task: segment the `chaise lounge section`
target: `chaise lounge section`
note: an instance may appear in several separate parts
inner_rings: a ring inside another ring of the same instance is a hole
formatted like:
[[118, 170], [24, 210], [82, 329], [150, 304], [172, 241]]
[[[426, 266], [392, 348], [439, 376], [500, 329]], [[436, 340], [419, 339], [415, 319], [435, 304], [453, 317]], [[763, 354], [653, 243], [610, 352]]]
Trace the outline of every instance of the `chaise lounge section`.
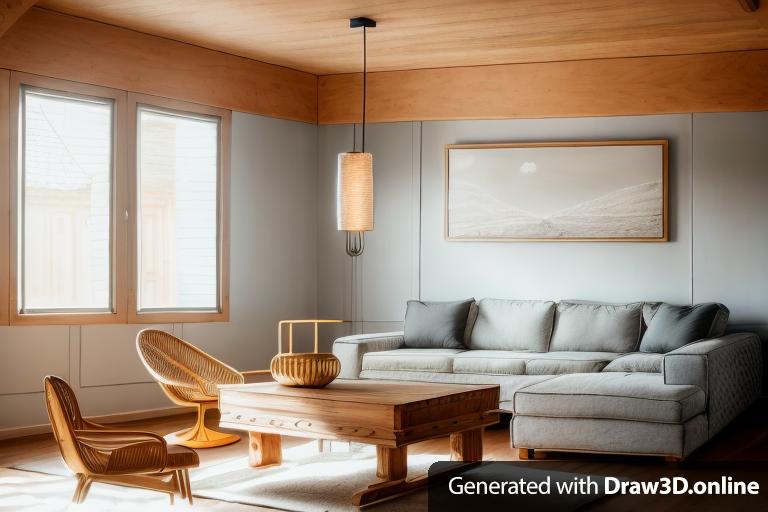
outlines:
[[405, 331], [349, 336], [335, 340], [333, 350], [342, 363], [341, 378], [482, 384], [500, 385], [500, 408], [514, 415], [510, 425], [512, 446], [521, 450], [521, 457], [531, 457], [534, 450], [545, 450], [662, 456], [681, 461], [720, 431], [751, 404], [761, 394], [762, 360], [760, 339], [753, 333], [725, 334], [729, 310], [718, 304], [679, 307], [657, 303], [601, 304], [575, 301], [553, 302], [485, 299], [469, 305], [464, 321], [454, 325], [460, 344], [441, 333], [433, 346], [424, 346], [425, 333], [413, 332], [424, 325], [424, 314], [412, 315], [411, 310], [428, 310], [437, 322], [442, 303], [410, 302]]

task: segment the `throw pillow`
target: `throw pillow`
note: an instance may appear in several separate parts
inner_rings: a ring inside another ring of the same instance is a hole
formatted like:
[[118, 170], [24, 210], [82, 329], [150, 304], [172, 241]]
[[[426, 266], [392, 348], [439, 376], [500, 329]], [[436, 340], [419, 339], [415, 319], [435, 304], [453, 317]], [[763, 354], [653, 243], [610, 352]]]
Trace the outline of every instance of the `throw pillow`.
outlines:
[[729, 313], [727, 308], [721, 304], [707, 303], [689, 306], [676, 306], [665, 303], [661, 305], [653, 316], [641, 342], [640, 351], [650, 353], [666, 353], [692, 342], [722, 335]]
[[404, 332], [404, 345], [409, 348], [463, 348], [464, 335], [470, 307], [474, 302], [474, 298], [462, 301], [454, 302], [429, 302], [412, 300], [407, 303]]

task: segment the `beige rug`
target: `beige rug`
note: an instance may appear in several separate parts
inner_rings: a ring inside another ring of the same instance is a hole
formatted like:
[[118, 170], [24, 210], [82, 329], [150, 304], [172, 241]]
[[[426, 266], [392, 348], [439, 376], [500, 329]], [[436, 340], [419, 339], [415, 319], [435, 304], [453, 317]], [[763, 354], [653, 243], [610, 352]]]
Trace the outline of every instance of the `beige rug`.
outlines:
[[[250, 468], [246, 457], [195, 471], [192, 475], [192, 485], [195, 495], [224, 501], [261, 506], [294, 512], [358, 512], [358, 508], [352, 505], [351, 500], [354, 493], [377, 481], [375, 448], [370, 445], [353, 445], [351, 452], [318, 453], [315, 442], [284, 450], [283, 463], [279, 466], [263, 468]], [[422, 512], [427, 511], [427, 494], [426, 489], [366, 508], [371, 511]], [[438, 460], [449, 460], [447, 454], [439, 455], [409, 455], [409, 478], [427, 473], [430, 465]]]
[[176, 504], [172, 507], [167, 496], [159, 493], [136, 489], [100, 484], [94, 484], [84, 504], [71, 504], [71, 498], [75, 488], [75, 479], [70, 476], [48, 475], [32, 472], [0, 468], [0, 511], [5, 512], [142, 512], [180, 512], [184, 511], [209, 512], [255, 512], [268, 510], [255, 507], [206, 499], [196, 499], [193, 506], [177, 499]]
[[[208, 463], [190, 471], [194, 496], [236, 504], [248, 505], [293, 512], [355, 512], [359, 510], [350, 503], [353, 493], [377, 481], [375, 447], [371, 445], [334, 443], [331, 452], [318, 453], [316, 441], [298, 443], [285, 443], [283, 451], [283, 465], [265, 468], [250, 468], [247, 457], [240, 455], [243, 451], [233, 452], [233, 458], [217, 464]], [[38, 510], [65, 510], [77, 482], [58, 456], [27, 460], [16, 468], [28, 480], [37, 475], [44, 477], [57, 477], [46, 484], [56, 488], [55, 498], [48, 499], [48, 493], [36, 488], [26, 495], [30, 501], [34, 498], [44, 500], [46, 505]], [[105, 498], [122, 496], [135, 506], [117, 510], [144, 510], [143, 506], [159, 506], [162, 511], [168, 502], [164, 495], [101, 484], [94, 484], [85, 505], [90, 507], [76, 510], [109, 510], [105, 508], [91, 508], [92, 498]], [[373, 511], [422, 512], [427, 511], [427, 492], [421, 491], [366, 509]], [[449, 460], [448, 454], [409, 455], [409, 477], [426, 474], [430, 465], [439, 460]], [[49, 508], [57, 502], [60, 508]], [[143, 494], [141, 496], [124, 492]], [[225, 507], [218, 510], [231, 510]]]

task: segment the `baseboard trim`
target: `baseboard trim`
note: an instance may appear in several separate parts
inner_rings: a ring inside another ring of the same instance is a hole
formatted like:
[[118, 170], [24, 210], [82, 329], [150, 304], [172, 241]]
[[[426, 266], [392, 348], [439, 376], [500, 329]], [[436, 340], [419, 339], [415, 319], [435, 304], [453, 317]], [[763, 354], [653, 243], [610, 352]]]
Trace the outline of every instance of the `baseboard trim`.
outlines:
[[[105, 424], [118, 423], [177, 415], [191, 411], [191, 408], [180, 406], [169, 407], [143, 410], [88, 417], [92, 421]], [[48, 423], [44, 424], [0, 429], [0, 440], [4, 440], [30, 436], [51, 433], [51, 427]]]

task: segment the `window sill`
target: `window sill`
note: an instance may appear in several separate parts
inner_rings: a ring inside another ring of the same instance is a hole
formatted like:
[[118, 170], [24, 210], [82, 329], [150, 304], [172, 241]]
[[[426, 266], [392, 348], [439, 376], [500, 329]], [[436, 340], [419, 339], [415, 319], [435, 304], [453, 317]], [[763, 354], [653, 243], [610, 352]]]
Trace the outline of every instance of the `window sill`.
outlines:
[[126, 315], [119, 313], [81, 313], [76, 312], [72, 313], [11, 313], [9, 325], [75, 325], [98, 324], [113, 324], [126, 323]]
[[229, 322], [229, 312], [225, 310], [220, 312], [188, 311], [189, 312], [179, 311], [169, 311], [165, 312], [157, 311], [134, 313], [129, 313], [128, 323], [148, 324], [163, 323], [193, 323], [216, 322]]

